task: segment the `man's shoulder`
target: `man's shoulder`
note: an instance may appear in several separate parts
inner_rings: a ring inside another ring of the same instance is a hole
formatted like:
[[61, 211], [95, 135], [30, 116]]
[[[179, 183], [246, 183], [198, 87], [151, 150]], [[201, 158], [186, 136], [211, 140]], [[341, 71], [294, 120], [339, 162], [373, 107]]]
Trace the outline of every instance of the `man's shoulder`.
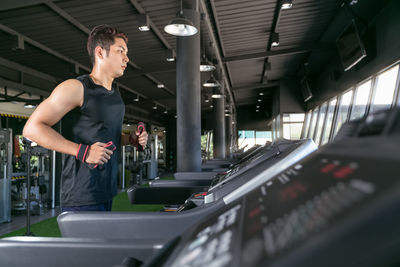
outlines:
[[70, 79], [66, 80], [57, 86], [58, 87], [64, 90], [72, 91], [81, 90], [82, 90], [83, 86], [82, 82], [80, 80], [76, 79]]

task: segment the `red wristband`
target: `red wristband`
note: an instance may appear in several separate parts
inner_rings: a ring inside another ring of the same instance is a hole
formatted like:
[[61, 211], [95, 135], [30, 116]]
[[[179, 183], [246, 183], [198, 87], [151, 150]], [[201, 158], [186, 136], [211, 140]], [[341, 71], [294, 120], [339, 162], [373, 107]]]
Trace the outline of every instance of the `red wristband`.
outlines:
[[76, 159], [81, 160], [79, 161], [85, 162], [85, 160], [88, 150], [90, 146], [88, 146], [90, 145], [80, 144], [76, 155]]

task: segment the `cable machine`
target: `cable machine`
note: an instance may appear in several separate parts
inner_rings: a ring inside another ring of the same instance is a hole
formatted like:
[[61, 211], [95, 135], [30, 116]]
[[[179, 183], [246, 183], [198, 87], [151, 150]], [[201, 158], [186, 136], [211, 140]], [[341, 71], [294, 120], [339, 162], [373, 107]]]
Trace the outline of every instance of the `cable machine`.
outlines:
[[7, 222], [11, 222], [11, 189], [10, 191], [11, 183], [12, 161], [12, 129], [0, 129], [0, 223]]

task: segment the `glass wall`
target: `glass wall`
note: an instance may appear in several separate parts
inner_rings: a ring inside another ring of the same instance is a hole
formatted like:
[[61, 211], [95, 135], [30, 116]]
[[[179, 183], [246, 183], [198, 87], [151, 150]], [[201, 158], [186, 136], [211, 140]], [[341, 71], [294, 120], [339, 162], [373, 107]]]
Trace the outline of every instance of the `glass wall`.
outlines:
[[272, 141], [272, 135], [271, 131], [264, 131], [244, 130], [239, 130], [237, 135], [241, 137], [238, 138], [238, 145], [239, 149], [244, 149], [244, 152], [245, 151], [250, 148], [256, 144], [263, 145], [268, 141]]
[[305, 116], [304, 124], [302, 129], [301, 138], [306, 138], [310, 124], [311, 118], [311, 111], [309, 111]]
[[347, 121], [348, 114], [352, 98], [353, 94], [353, 90], [349, 90], [342, 95], [341, 98], [338, 110], [337, 119], [335, 128], [334, 135], [336, 135], [343, 123]]
[[303, 138], [312, 138], [317, 144], [324, 145], [334, 138], [342, 125], [348, 120], [354, 120], [362, 117], [369, 113], [390, 108], [396, 104], [400, 106], [400, 79], [399, 74], [400, 70], [399, 63], [397, 63], [349, 89], [338, 97], [335, 97], [307, 112], [304, 125], [301, 134]]
[[308, 138], [312, 138], [313, 140], [315, 129], [315, 128], [317, 121], [318, 117], [319, 107], [318, 107], [314, 109], [312, 113], [311, 121], [309, 130], [307, 136]]
[[256, 138], [255, 139], [255, 143], [260, 145], [264, 145], [267, 141], [271, 142], [272, 140], [272, 135], [271, 131], [256, 131], [255, 134]]
[[335, 109], [337, 101], [337, 98], [335, 98], [330, 101], [329, 100], [329, 104], [326, 117], [326, 121], [324, 129], [321, 140], [321, 145], [322, 145], [326, 144], [329, 140], [330, 135], [332, 127], [334, 117]]
[[376, 86], [373, 99], [371, 105], [371, 112], [373, 111], [389, 109], [393, 103], [395, 92], [395, 88], [397, 76], [399, 69], [399, 65], [397, 65], [377, 76]]
[[363, 117], [366, 111], [366, 108], [369, 100], [371, 89], [371, 79], [358, 86], [355, 92], [354, 102], [352, 108], [350, 119], [351, 120], [357, 119]]
[[304, 113], [286, 113], [288, 114], [283, 114], [283, 138], [288, 139], [295, 140], [300, 139], [304, 120]]
[[327, 102], [325, 102], [321, 107], [320, 109], [318, 121], [316, 131], [315, 138], [313, 139], [316, 144], [318, 145], [320, 142], [321, 137], [323, 129], [324, 121], [325, 123], [325, 118], [327, 107]]

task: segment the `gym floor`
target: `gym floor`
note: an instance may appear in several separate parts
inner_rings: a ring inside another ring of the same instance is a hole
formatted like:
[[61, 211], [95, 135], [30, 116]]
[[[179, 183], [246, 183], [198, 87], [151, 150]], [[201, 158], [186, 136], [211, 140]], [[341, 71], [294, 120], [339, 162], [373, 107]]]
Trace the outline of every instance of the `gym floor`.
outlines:
[[[0, 224], [0, 236], [1, 236], [19, 229], [26, 227], [26, 218], [25, 213], [23, 213], [16, 215], [12, 215], [12, 221], [7, 223], [4, 223]], [[60, 209], [61, 208], [57, 207], [54, 209], [50, 209], [46, 211], [43, 215], [39, 215], [31, 216], [31, 224], [33, 224], [44, 220], [50, 218], [57, 216], [60, 214]]]

